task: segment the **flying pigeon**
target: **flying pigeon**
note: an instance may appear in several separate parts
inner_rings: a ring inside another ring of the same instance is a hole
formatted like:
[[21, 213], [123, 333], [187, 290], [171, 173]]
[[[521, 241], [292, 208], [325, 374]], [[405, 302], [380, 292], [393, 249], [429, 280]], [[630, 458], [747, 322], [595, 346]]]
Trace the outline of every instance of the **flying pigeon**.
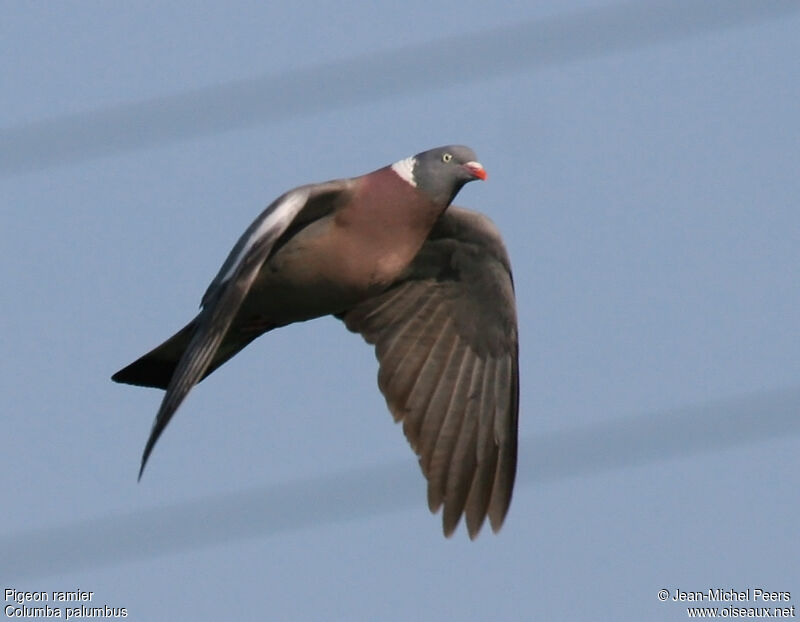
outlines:
[[197, 316], [175, 335], [114, 375], [112, 381], [166, 389], [143, 453], [139, 478], [158, 438], [192, 387], [262, 334], [284, 325], [334, 314], [375, 348], [379, 364], [378, 385], [395, 420], [399, 421], [428, 481], [428, 504], [433, 513], [443, 506], [443, 531], [449, 537], [464, 514], [470, 539], [476, 536], [487, 515], [495, 533], [502, 525], [510, 504], [516, 469], [518, 402], [518, 342], [514, 292], [509, 259], [498, 230], [485, 215], [449, 205], [465, 183], [488, 176], [472, 150], [463, 146], [446, 146], [423, 152], [362, 176], [301, 186], [280, 196], [262, 212], [240, 237], [205, 293]]

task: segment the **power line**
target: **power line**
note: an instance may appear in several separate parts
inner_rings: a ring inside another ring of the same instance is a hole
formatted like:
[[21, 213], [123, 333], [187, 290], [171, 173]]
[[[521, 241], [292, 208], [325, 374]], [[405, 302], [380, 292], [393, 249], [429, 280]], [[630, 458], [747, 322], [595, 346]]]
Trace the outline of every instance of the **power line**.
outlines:
[[[3, 563], [1, 580], [39, 577], [211, 546], [234, 541], [366, 517], [419, 506], [424, 502], [421, 475], [414, 475], [408, 460], [374, 467], [340, 472], [322, 477], [213, 496], [174, 505], [80, 521], [57, 527], [0, 536], [0, 559]], [[528, 438], [521, 443], [518, 487], [687, 456], [774, 439], [800, 435], [800, 388], [768, 392], [645, 416], [628, 417], [540, 437]], [[506, 529], [513, 529], [514, 515], [513, 506]]]
[[694, 36], [717, 30], [785, 17], [800, 11], [800, 3], [792, 0], [660, 0], [656, 2], [627, 2], [445, 39], [421, 45], [380, 52], [279, 75], [240, 80], [143, 101], [108, 107], [0, 130], [0, 177], [177, 141], [399, 96], [447, 87], [553, 64], [562, 63]]

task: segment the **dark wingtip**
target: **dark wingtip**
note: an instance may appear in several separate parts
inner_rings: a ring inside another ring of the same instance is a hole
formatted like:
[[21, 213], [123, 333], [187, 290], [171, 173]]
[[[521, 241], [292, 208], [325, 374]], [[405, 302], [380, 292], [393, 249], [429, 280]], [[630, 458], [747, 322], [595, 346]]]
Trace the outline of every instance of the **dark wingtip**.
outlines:
[[158, 434], [156, 434], [154, 429], [149, 438], [144, 450], [141, 461], [140, 469], [138, 475], [137, 482], [141, 481], [142, 476], [148, 460], [157, 439]]
[[140, 469], [138, 473], [137, 482], [140, 482], [151, 450], [149, 441], [141, 460]]

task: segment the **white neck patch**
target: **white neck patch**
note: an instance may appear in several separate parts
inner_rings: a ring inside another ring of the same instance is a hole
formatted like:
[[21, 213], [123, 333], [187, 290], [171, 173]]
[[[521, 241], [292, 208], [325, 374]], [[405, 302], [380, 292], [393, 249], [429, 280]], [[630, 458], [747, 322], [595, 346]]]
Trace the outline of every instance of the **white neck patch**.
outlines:
[[391, 167], [401, 178], [412, 186], [417, 188], [417, 183], [414, 177], [413, 171], [416, 164], [416, 159], [412, 155], [391, 165]]

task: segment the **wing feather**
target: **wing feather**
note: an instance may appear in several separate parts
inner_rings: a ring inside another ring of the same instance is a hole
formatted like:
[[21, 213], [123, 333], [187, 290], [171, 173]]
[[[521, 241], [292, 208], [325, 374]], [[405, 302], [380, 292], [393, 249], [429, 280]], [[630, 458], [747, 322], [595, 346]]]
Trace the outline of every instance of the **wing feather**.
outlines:
[[[443, 358], [445, 350], [449, 350], [456, 341], [457, 336], [454, 331], [445, 330], [440, 333], [413, 381], [404, 402], [403, 411], [404, 433], [416, 454], [420, 456], [422, 452], [421, 444], [422, 430], [426, 408], [438, 377], [437, 366], [437, 361]], [[386, 401], [391, 405], [391, 399]], [[446, 324], [450, 324], [449, 320]]]
[[460, 431], [464, 423], [464, 408], [467, 401], [477, 360], [467, 348], [461, 363], [456, 381], [451, 389], [449, 403], [442, 424], [439, 429], [428, 467], [426, 471], [429, 483], [428, 490], [429, 507], [434, 511], [438, 510], [444, 500], [447, 489], [448, 475], [452, 462], [451, 462]]
[[432, 512], [442, 508], [443, 531], [449, 536], [465, 514], [469, 537], [475, 538], [487, 515], [494, 531], [500, 528], [510, 505], [516, 467], [518, 393], [518, 340], [513, 285], [508, 257], [496, 229], [484, 216], [453, 206], [443, 215], [403, 279], [381, 294], [356, 306], [342, 315], [345, 325], [375, 345], [379, 366], [379, 386], [395, 419], [403, 422], [403, 431], [417, 455], [428, 482], [428, 503]]
[[416, 339], [419, 335], [420, 326], [424, 324], [432, 312], [441, 305], [439, 301], [430, 297], [423, 298], [419, 297], [417, 313], [410, 320], [394, 325], [385, 338], [381, 339], [378, 356], [382, 362], [381, 369], [384, 379], [379, 374], [379, 386], [383, 388], [399, 365], [411, 349], [407, 343], [409, 339]]
[[466, 353], [466, 349], [461, 339], [456, 336], [447, 357], [435, 361], [435, 389], [425, 404], [418, 452], [423, 472], [429, 473], [434, 446], [445, 417], [447, 406], [450, 400], [453, 388], [456, 383], [460, 371], [460, 367]]
[[406, 402], [414, 382], [438, 337], [436, 321], [440, 321], [445, 317], [446, 307], [440, 303], [427, 317], [417, 316], [420, 320], [416, 323], [415, 330], [408, 335], [408, 339], [416, 340], [413, 348], [405, 345], [402, 358], [398, 358], [381, 365], [379, 373], [379, 387], [385, 395], [392, 395], [392, 403], [390, 409], [398, 420], [402, 418]]
[[[462, 407], [464, 411], [458, 437], [452, 453], [447, 473], [446, 488], [447, 497], [443, 514], [443, 521], [445, 533], [449, 535], [453, 533], [464, 511], [470, 487], [477, 465], [476, 451], [477, 437], [477, 432], [479, 425], [479, 405], [481, 396], [478, 387], [483, 381], [483, 361], [477, 359], [470, 382], [470, 388]], [[470, 537], [477, 535], [469, 532]]]
[[300, 187], [281, 196], [263, 211], [241, 236], [203, 297], [194, 332], [175, 368], [158, 411], [143, 453], [139, 475], [141, 477], [148, 459], [157, 441], [182, 402], [195, 384], [200, 381], [213, 359], [262, 266], [270, 254], [276, 242], [304, 209], [319, 209], [320, 204], [335, 203], [349, 187], [348, 179], [328, 183]]

